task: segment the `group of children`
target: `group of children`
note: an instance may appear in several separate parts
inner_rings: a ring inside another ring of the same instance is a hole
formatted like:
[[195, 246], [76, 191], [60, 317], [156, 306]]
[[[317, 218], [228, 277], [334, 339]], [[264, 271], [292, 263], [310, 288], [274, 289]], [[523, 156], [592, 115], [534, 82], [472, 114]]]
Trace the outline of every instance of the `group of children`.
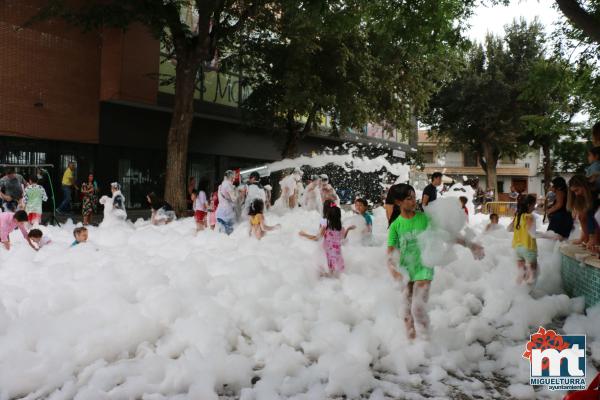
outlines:
[[[408, 337], [415, 338], [418, 334], [426, 337], [429, 323], [426, 307], [434, 271], [433, 266], [427, 265], [423, 260], [418, 239], [419, 235], [429, 229], [431, 222], [427, 214], [418, 210], [415, 190], [409, 184], [396, 184], [391, 187], [388, 196], [395, 210], [389, 214], [389, 228], [387, 244], [387, 266], [392, 277], [396, 280], [406, 282], [403, 292], [405, 297], [404, 319]], [[534, 215], [537, 199], [532, 195], [519, 196], [516, 214], [508, 228], [513, 234], [512, 245], [516, 255], [519, 283], [531, 284], [535, 282], [537, 271], [537, 244], [536, 219]], [[327, 199], [322, 204], [322, 216], [317, 234], [300, 231], [299, 235], [307, 239], [321, 242], [327, 265], [322, 274], [336, 277], [346, 268], [341, 246], [351, 230], [357, 229], [355, 225], [343, 226], [341, 208], [335, 200]], [[25, 210], [0, 214], [0, 238], [5, 248], [10, 249], [9, 233], [18, 228], [31, 247], [37, 250], [51, 242], [35, 225], [39, 223], [41, 212], [41, 203], [48, 198], [33, 177], [25, 191]], [[564, 207], [575, 213], [589, 216], [589, 211], [598, 209], [594, 202], [594, 179], [600, 179], [600, 147], [597, 152], [590, 150], [590, 158], [593, 162], [586, 178], [587, 188], [579, 190], [579, 181], [571, 179]], [[191, 195], [197, 232], [209, 228], [214, 229], [216, 222], [215, 214], [219, 201], [219, 196], [215, 195], [208, 197], [206, 191], [194, 189]], [[249, 235], [261, 240], [269, 231], [280, 228], [280, 224], [269, 226], [265, 218], [265, 202], [261, 197], [250, 200], [247, 210]], [[373, 222], [365, 199], [359, 198], [354, 201], [354, 211], [364, 218], [366, 228], [363, 234], [371, 235]], [[468, 247], [476, 259], [484, 256], [483, 247], [458, 236], [455, 243]], [[77, 227], [74, 231], [74, 246], [87, 241], [89, 231], [84, 227]], [[156, 214], [166, 206], [150, 194], [148, 200]], [[486, 231], [491, 231], [499, 228], [499, 216], [492, 213]], [[459, 197], [460, 205], [468, 218], [467, 197]], [[25, 227], [26, 222], [34, 226], [28, 233]]]
[[[19, 229], [23, 237], [30, 247], [36, 251], [51, 243], [51, 239], [44, 235], [42, 231], [30, 222], [27, 212], [24, 210], [18, 210], [14, 213], [8, 211], [0, 213], [0, 241], [3, 247], [7, 250], [11, 249], [10, 235], [15, 229]], [[86, 227], [81, 226], [74, 229], [73, 233], [75, 240], [71, 246], [86, 242], [88, 237], [88, 232]], [[29, 223], [33, 228], [28, 231], [26, 225]]]
[[[404, 316], [408, 338], [415, 338], [417, 334], [426, 336], [429, 324], [426, 308], [430, 287], [434, 274], [434, 267], [424, 264], [417, 237], [430, 227], [430, 219], [423, 211], [417, 211], [417, 203], [414, 189], [409, 184], [399, 184], [390, 187], [390, 197], [398, 211], [390, 220], [387, 247], [389, 271], [393, 278], [400, 281], [406, 281], [404, 292], [406, 298]], [[326, 261], [323, 275], [336, 277], [346, 268], [341, 246], [349, 232], [356, 229], [356, 225], [342, 226], [342, 210], [335, 201], [328, 199], [323, 204], [323, 214], [316, 235], [300, 230], [299, 235], [305, 238], [316, 241], [322, 240], [322, 246]], [[514, 231], [513, 243], [518, 259], [519, 281], [534, 282], [537, 265], [536, 260], [535, 219], [532, 215], [536, 200], [534, 196], [525, 196], [519, 203], [518, 212], [511, 226]], [[6, 248], [10, 249], [9, 233], [18, 228], [31, 247], [38, 250], [50, 242], [37, 227], [28, 232], [25, 227], [29, 220], [27, 213], [22, 210], [15, 213], [0, 213], [0, 230], [2, 242]], [[255, 199], [251, 204], [248, 211], [249, 235], [261, 240], [267, 232], [277, 229], [280, 225], [269, 226], [266, 222], [264, 214], [265, 204], [262, 199]], [[192, 197], [194, 203], [195, 219], [198, 231], [204, 229], [211, 206], [204, 191], [194, 191]], [[372, 232], [372, 218], [368, 211], [368, 202], [360, 197], [354, 204], [355, 212], [364, 218], [366, 228], [363, 233], [367, 235]], [[76, 246], [87, 241], [89, 231], [84, 227], [77, 227], [74, 231], [74, 241], [71, 246]], [[459, 237], [455, 242], [470, 248], [476, 258], [483, 257], [482, 247]], [[487, 230], [493, 229], [498, 223], [498, 215], [491, 215], [492, 222]], [[149, 202], [158, 204], [156, 200], [149, 195]], [[462, 207], [466, 209], [466, 203], [461, 199]], [[394, 261], [395, 254], [399, 252], [398, 260]]]

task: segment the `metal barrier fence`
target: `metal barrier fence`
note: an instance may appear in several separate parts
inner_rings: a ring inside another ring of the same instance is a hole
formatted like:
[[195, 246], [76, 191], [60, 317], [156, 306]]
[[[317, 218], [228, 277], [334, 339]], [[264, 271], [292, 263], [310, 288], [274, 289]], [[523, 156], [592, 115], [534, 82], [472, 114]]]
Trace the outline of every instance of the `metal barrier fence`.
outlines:
[[484, 213], [488, 214], [492, 214], [494, 213], [500, 216], [512, 217], [515, 213], [517, 209], [517, 202], [488, 202], [484, 204]]

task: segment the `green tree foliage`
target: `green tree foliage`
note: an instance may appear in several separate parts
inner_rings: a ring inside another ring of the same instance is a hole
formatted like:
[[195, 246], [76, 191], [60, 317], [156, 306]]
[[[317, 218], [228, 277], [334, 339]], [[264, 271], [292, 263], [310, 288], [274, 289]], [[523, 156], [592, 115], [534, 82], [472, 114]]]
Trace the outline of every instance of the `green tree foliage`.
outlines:
[[330, 117], [332, 133], [341, 136], [350, 129], [357, 129], [369, 122], [381, 122], [390, 127], [412, 127], [415, 115], [422, 110], [431, 94], [452, 68], [458, 48], [462, 45], [461, 28], [472, 7], [472, 2], [445, 0], [433, 2], [415, 2], [354, 0], [347, 2], [331, 1], [285, 2], [280, 17], [267, 33], [255, 30], [242, 41], [243, 69], [253, 90], [245, 106], [251, 121], [270, 128], [287, 131], [287, 140], [283, 150], [284, 156], [295, 153], [295, 145], [301, 136], [318, 129], [326, 115]]
[[[167, 168], [165, 197], [179, 212], [185, 208], [184, 192], [188, 143], [194, 108], [193, 96], [201, 67], [214, 59], [218, 48], [220, 65], [224, 68], [242, 69], [253, 90], [246, 107], [256, 123], [277, 128], [285, 127], [288, 133], [286, 153], [291, 153], [298, 138], [316, 127], [325, 114], [330, 116], [336, 133], [340, 135], [348, 128], [358, 127], [369, 121], [383, 121], [392, 126], [408, 126], [411, 114], [418, 113], [451, 65], [454, 51], [461, 43], [461, 30], [474, 4], [474, 0], [405, 1], [393, 0], [312, 0], [299, 2], [290, 0], [265, 1], [213, 0], [91, 0], [79, 3], [62, 0], [49, 0], [39, 14], [38, 19], [61, 18], [86, 30], [100, 30], [105, 27], [127, 28], [131, 23], [138, 22], [147, 26], [164, 44], [169, 57], [176, 61], [175, 100], [167, 146]], [[197, 25], [190, 24], [189, 13], [197, 15]]]
[[568, 19], [570, 26], [568, 30], [570, 36], [584, 42], [595, 45], [596, 51], [600, 45], [600, 0], [556, 0], [556, 4], [560, 10]]
[[579, 69], [558, 55], [551, 58], [544, 58], [539, 60], [532, 66], [519, 99], [528, 103], [528, 114], [521, 116], [524, 130], [522, 141], [536, 147], [541, 147], [544, 157], [543, 167], [545, 186], [547, 191], [554, 169], [554, 164], [552, 158], [552, 146], [561, 137], [569, 137], [573, 128], [572, 120], [574, 115], [582, 110], [584, 104], [584, 100], [581, 95], [587, 82], [587, 71]]
[[433, 128], [432, 133], [440, 142], [456, 149], [466, 149], [476, 153], [487, 178], [488, 186], [493, 188], [497, 186], [496, 168], [499, 159], [504, 156], [516, 157], [527, 151], [522, 141], [523, 127], [520, 117], [531, 113], [531, 105], [520, 96], [527, 83], [530, 70], [543, 58], [544, 46], [544, 37], [541, 25], [536, 22], [529, 25], [523, 21], [515, 22], [506, 28], [505, 38], [488, 36], [484, 45], [473, 46], [467, 54], [462, 70], [439, 91], [432, 99], [427, 119]]
[[589, 127], [573, 126], [573, 128], [563, 134], [559, 140], [555, 140], [552, 145], [552, 152], [554, 163], [554, 168], [556, 172], [571, 173], [584, 173], [587, 165], [587, 159], [586, 155], [588, 146]]

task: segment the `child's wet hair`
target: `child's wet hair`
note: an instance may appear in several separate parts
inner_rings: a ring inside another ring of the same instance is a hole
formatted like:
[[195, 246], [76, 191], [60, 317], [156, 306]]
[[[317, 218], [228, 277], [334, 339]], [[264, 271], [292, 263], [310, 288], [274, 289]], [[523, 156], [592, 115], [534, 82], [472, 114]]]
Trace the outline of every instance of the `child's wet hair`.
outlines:
[[31, 238], [40, 238], [43, 236], [43, 232], [39, 229], [33, 229], [28, 232], [28, 237]]
[[327, 228], [329, 229], [338, 231], [342, 229], [341, 215], [341, 211], [339, 207], [335, 206], [330, 206], [327, 211], [325, 218], [327, 219]]
[[26, 212], [23, 210], [19, 210], [14, 213], [13, 217], [16, 221], [21, 222], [26, 222], [28, 221], [28, 217]]
[[536, 203], [537, 199], [534, 195], [528, 194], [530, 195], [525, 195], [520, 198], [518, 202], [515, 228], [518, 229], [520, 226], [520, 217], [524, 214], [529, 213], [529, 208]]
[[395, 201], [403, 201], [407, 198], [412, 194], [414, 195], [415, 191], [413, 187], [408, 184], [401, 183], [394, 185], [390, 188], [390, 194], [391, 198]]
[[362, 198], [357, 198], [356, 197], [355, 202], [357, 202], [361, 204], [365, 207], [368, 207], [368, 203], [366, 199]]
[[332, 201], [334, 200], [328, 199], [323, 202], [323, 218], [327, 218], [327, 210], [336, 202]]
[[498, 214], [494, 213], [490, 214], [490, 217], [489, 217], [491, 221], [495, 220], [499, 220], [499, 218]]
[[84, 232], [87, 232], [87, 228], [85, 227], [78, 227], [74, 229], [73, 232], [74, 237], [77, 238], [78, 235]]
[[253, 216], [258, 214], [262, 214], [264, 209], [264, 201], [261, 199], [255, 199], [251, 204], [249, 210], [248, 215]]
[[468, 198], [464, 196], [460, 196], [459, 199], [462, 205], [465, 206], [468, 202]]

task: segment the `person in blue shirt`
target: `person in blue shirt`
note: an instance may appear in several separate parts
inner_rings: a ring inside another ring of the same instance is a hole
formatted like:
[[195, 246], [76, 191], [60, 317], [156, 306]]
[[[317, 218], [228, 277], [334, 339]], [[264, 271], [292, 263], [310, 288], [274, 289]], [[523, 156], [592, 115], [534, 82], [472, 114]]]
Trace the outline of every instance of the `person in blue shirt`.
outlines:
[[88, 231], [86, 227], [78, 227], [74, 229], [73, 234], [75, 239], [71, 246], [72, 247], [79, 245], [79, 244], [87, 242], [88, 236]]
[[362, 235], [370, 235], [372, 232], [372, 226], [373, 224], [372, 219], [372, 215], [368, 211], [368, 202], [363, 198], [356, 198], [354, 204], [356, 212], [362, 216], [365, 220], [366, 226], [366, 231]]

